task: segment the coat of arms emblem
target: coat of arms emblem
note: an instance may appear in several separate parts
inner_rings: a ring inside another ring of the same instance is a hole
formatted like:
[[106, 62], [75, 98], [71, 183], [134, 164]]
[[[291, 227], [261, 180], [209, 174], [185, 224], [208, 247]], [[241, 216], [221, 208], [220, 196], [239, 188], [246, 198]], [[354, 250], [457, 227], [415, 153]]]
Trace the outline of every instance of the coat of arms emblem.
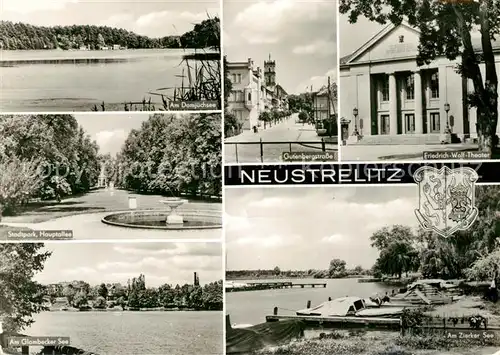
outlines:
[[478, 210], [475, 206], [475, 183], [478, 179], [477, 172], [471, 168], [461, 168], [451, 169], [447, 166], [440, 169], [426, 166], [418, 169], [415, 173], [414, 178], [419, 187], [419, 207], [415, 212], [418, 219], [424, 230], [433, 231], [445, 237], [447, 237], [460, 230], [466, 230], [474, 223], [478, 215]]

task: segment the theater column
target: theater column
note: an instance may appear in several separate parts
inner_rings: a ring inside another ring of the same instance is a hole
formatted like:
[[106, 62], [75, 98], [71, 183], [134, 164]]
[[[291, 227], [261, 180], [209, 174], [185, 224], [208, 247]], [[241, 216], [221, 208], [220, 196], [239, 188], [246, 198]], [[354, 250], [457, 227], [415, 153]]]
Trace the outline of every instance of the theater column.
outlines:
[[389, 135], [397, 135], [398, 133], [397, 128], [398, 124], [397, 107], [398, 107], [397, 88], [395, 73], [389, 73], [389, 96], [390, 107], [389, 111], [390, 119], [390, 130]]
[[422, 83], [421, 74], [420, 71], [414, 72], [414, 83], [415, 89], [414, 87], [415, 97], [415, 134], [423, 134], [423, 108], [422, 91], [423, 93], [422, 87]]

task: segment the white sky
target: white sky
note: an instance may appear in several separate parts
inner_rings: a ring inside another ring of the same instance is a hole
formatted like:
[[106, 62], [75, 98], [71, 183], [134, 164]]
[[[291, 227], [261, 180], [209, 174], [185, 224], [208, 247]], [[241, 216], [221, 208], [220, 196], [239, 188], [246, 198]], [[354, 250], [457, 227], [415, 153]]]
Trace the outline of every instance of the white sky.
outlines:
[[414, 211], [418, 206], [417, 187], [392, 186], [384, 187], [343, 187], [237, 188], [227, 188], [225, 194], [226, 208], [225, 221], [227, 248], [227, 270], [248, 269], [270, 269], [278, 266], [282, 269], [327, 269], [331, 259], [338, 258], [345, 260], [349, 268], [359, 265], [370, 269], [378, 256], [378, 251], [371, 247], [369, 237], [378, 229], [387, 225], [400, 224], [414, 226], [418, 224]]
[[311, 86], [318, 89], [327, 83], [327, 76], [331, 76], [334, 82], [336, 78], [336, 54], [337, 50], [336, 37], [336, 0], [270, 0], [266, 1], [252, 0], [243, 1], [239, 0], [224, 0], [224, 49], [229, 61], [245, 61], [251, 57], [256, 65], [263, 69], [263, 62], [271, 55], [276, 61], [277, 82], [289, 93], [295, 93], [304, 92], [306, 87]]
[[116, 0], [1, 0], [1, 15], [2, 20], [49, 26], [60, 25], [104, 25], [126, 29], [142, 35], [153, 37], [160, 37], [168, 35], [179, 35], [192, 29], [194, 23], [198, 23], [207, 18], [207, 11], [211, 16], [220, 15], [220, 0], [179, 0], [175, 1], [169, 0], [130, 0], [126, 1]]
[[180, 284], [193, 284], [193, 273], [197, 272], [199, 276], [201, 285], [222, 279], [222, 251], [220, 243], [175, 243], [169, 242], [161, 243], [157, 242], [135, 243], [73, 243], [45, 243], [45, 249], [53, 252], [51, 257], [46, 261], [44, 270], [36, 276], [36, 280], [45, 284], [77, 280], [81, 280], [94, 285], [102, 283], [121, 283], [126, 285], [128, 279], [138, 277], [141, 273], [145, 275], [147, 287], [157, 287], [166, 283], [175, 285]]

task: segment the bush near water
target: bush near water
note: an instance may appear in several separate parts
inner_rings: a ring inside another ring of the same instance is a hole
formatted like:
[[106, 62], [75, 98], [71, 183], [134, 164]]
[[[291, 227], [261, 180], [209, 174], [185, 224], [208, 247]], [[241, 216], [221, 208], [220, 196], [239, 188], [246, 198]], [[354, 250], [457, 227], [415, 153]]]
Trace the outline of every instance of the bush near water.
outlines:
[[47, 300], [56, 301], [60, 297], [65, 299], [64, 304], [58, 304], [63, 307], [68, 306], [85, 310], [90, 310], [92, 304], [98, 309], [105, 307], [121, 307], [125, 309], [151, 309], [159, 307], [174, 309], [183, 308], [189, 308], [195, 310], [222, 310], [223, 304], [223, 295], [222, 280], [206, 284], [202, 286], [196, 284], [177, 286], [165, 284], [157, 288], [146, 286], [146, 279], [144, 275], [131, 279], [126, 286], [118, 284], [114, 284], [110, 286], [103, 284], [93, 287], [84, 281], [67, 282], [49, 286], [43, 285], [34, 280], [34, 276], [43, 270], [45, 263], [51, 256], [52, 252], [46, 250], [43, 243], [2, 243], [0, 247], [0, 288], [3, 292], [0, 296], [0, 310], [4, 331], [9, 332], [19, 332], [34, 323], [33, 315], [41, 312], [50, 310]]
[[[418, 275], [423, 278], [438, 279], [458, 279], [474, 281], [488, 281], [488, 286], [493, 278], [497, 278], [496, 285], [500, 284], [498, 278], [500, 274], [500, 213], [500, 188], [493, 186], [477, 186], [476, 191], [476, 206], [479, 211], [479, 217], [469, 230], [456, 232], [452, 237], [444, 239], [434, 233], [414, 229], [410, 226], [398, 225], [386, 226], [376, 231], [371, 237], [371, 246], [379, 250], [379, 256], [370, 273], [377, 278], [393, 277], [403, 281], [407, 275]], [[398, 333], [386, 333], [381, 336], [365, 336], [357, 334], [329, 336], [325, 336], [320, 339], [311, 339], [294, 342], [287, 345], [265, 349], [256, 353], [263, 355], [277, 354], [298, 355], [316, 355], [331, 354], [354, 355], [404, 355], [481, 354], [484, 349], [492, 349], [491, 353], [497, 351], [500, 344], [498, 338], [473, 340], [448, 338], [436, 331], [435, 333], [425, 332], [408, 332], [403, 336]], [[330, 264], [330, 268], [323, 273], [329, 276], [347, 274], [344, 261], [334, 259]], [[499, 314], [498, 305], [483, 299], [482, 309], [489, 310], [491, 316]], [[419, 324], [424, 321], [418, 310], [407, 315], [406, 322]], [[484, 320], [483, 315], [461, 317], [475, 329], [472, 323], [479, 324], [476, 320]], [[278, 268], [273, 271], [257, 270], [258, 274], [270, 274], [281, 275], [285, 273]], [[238, 271], [236, 276], [242, 276], [250, 271]], [[469, 290], [469, 293], [479, 292], [479, 288]], [[447, 318], [451, 323], [462, 320]], [[310, 275], [320, 273], [316, 272], [306, 272]], [[460, 314], [460, 308], [455, 313]]]

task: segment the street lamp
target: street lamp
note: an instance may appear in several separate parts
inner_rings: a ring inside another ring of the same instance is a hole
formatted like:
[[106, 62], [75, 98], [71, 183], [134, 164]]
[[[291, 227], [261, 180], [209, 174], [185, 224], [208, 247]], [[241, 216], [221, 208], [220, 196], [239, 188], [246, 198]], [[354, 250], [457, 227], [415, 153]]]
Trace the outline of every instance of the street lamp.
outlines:
[[449, 118], [448, 114], [450, 110], [450, 106], [449, 103], [445, 103], [444, 105], [444, 109], [446, 113], [446, 120], [447, 118], [446, 125], [446, 129], [445, 133], [447, 134], [451, 134], [451, 131], [449, 122]]
[[357, 121], [358, 114], [359, 112], [357, 108], [355, 107], [353, 110], [354, 121], [355, 125], [355, 131], [354, 129], [353, 135], [359, 135]]
[[348, 128], [351, 121], [346, 119], [347, 118], [342, 117], [340, 120], [341, 133], [342, 143], [344, 146], [346, 145], [349, 133], [348, 132]]

